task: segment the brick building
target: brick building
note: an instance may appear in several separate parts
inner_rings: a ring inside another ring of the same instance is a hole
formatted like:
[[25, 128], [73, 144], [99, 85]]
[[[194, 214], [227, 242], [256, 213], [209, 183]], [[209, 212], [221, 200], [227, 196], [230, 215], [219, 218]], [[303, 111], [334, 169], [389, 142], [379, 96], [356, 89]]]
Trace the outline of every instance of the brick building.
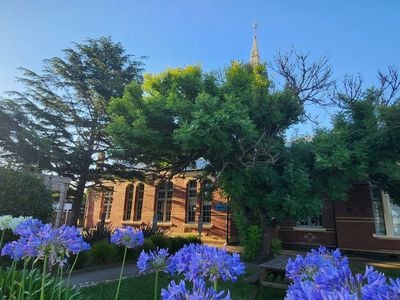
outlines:
[[285, 244], [290, 245], [315, 246], [324, 245], [330, 247], [338, 247], [344, 250], [400, 254], [400, 206], [394, 204], [387, 195], [377, 188], [367, 183], [359, 183], [352, 186], [349, 191], [349, 197], [348, 201], [338, 202], [325, 201], [321, 214], [317, 216], [298, 221], [287, 221], [279, 227], [278, 236]]
[[106, 223], [110, 224], [114, 227], [122, 225], [127, 225], [137, 227], [144, 225], [151, 226], [156, 223], [158, 227], [165, 229], [167, 234], [198, 234], [199, 223], [202, 224], [203, 235], [221, 240], [230, 240], [234, 231], [228, 208], [228, 200], [221, 195], [219, 191], [214, 191], [211, 195], [207, 195], [207, 182], [199, 181], [197, 176], [200, 175], [200, 171], [188, 171], [184, 177], [175, 177], [170, 181], [152, 185], [141, 182], [120, 181], [116, 182], [105, 182], [104, 186], [108, 187], [108, 191], [100, 192], [93, 190], [89, 192], [86, 205], [85, 222], [85, 227], [94, 227], [104, 217]]

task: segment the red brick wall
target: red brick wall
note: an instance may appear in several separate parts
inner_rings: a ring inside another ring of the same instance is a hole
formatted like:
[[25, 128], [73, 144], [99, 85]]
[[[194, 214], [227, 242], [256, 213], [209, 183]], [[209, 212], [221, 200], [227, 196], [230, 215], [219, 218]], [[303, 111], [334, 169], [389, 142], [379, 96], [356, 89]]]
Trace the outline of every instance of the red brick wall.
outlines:
[[349, 190], [348, 200], [341, 202], [334, 202], [325, 201], [323, 211], [323, 222], [324, 232], [304, 229], [301, 231], [296, 230], [296, 222], [288, 220], [281, 225], [279, 231], [279, 236], [285, 244], [291, 244], [313, 246], [324, 245], [330, 247], [338, 247], [345, 250], [366, 251], [396, 253], [400, 253], [400, 239], [391, 239], [374, 237], [375, 232], [370, 191], [368, 182], [360, 184], [354, 184]]
[[349, 200], [344, 202], [339, 202], [335, 203], [336, 219], [336, 224], [338, 240], [338, 247], [343, 249], [367, 251], [390, 252], [400, 251], [400, 239], [394, 240], [374, 237], [375, 230], [373, 217], [371, 196], [369, 186], [366, 182], [365, 184], [355, 184], [349, 191]]
[[314, 246], [324, 245], [330, 247], [335, 247], [336, 243], [335, 231], [333, 213], [333, 203], [325, 200], [322, 213], [323, 215], [322, 222], [323, 220], [323, 228], [317, 228], [297, 227], [295, 220], [288, 220], [282, 223], [279, 227], [278, 236], [284, 243], [289, 244], [299, 245]]

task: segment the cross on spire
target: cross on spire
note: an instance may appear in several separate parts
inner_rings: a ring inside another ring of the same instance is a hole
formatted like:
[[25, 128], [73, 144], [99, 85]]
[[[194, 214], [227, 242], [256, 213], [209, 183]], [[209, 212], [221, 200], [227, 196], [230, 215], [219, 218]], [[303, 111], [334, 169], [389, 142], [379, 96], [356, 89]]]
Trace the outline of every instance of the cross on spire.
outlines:
[[255, 22], [253, 24], [254, 36], [256, 36], [258, 24], [259, 23]]
[[254, 35], [253, 38], [252, 51], [251, 49], [250, 63], [253, 67], [260, 64], [260, 58], [257, 44], [256, 33], [258, 25], [255, 21], [253, 24]]

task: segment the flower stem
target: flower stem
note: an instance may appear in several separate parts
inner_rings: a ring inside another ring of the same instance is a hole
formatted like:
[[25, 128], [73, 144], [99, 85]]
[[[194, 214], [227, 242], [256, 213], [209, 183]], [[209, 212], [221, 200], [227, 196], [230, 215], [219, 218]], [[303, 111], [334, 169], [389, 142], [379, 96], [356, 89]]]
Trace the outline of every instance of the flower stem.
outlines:
[[159, 278], [158, 274], [159, 272], [158, 269], [155, 273], [155, 280], [154, 295], [154, 300], [157, 300], [158, 296], [158, 276]]
[[214, 290], [217, 291], [218, 283], [218, 282], [216, 279], [213, 284]]
[[43, 270], [42, 275], [42, 280], [41, 287], [40, 300], [44, 300], [45, 298], [45, 280], [46, 276], [47, 262], [47, 255], [45, 255], [44, 258]]
[[5, 233], [5, 230], [3, 230], [1, 235], [0, 242], [0, 250], [1, 250], [4, 237]]
[[59, 294], [58, 299], [60, 300], [61, 298], [61, 294], [63, 283], [63, 270], [61, 266], [60, 267], [60, 278], [59, 282], [60, 282], [59, 290]]
[[124, 267], [127, 251], [127, 249], [129, 248], [125, 247], [123, 259], [121, 270], [118, 283], [117, 290], [115, 296], [115, 300], [119, 299], [118, 298], [120, 287], [121, 282], [123, 273]]
[[67, 300], [69, 295], [69, 291], [70, 279], [72, 272], [77, 262], [78, 256], [79, 256], [79, 252], [78, 252], [75, 258], [71, 268], [68, 275], [66, 289], [65, 299]]
[[13, 261], [11, 269], [12, 269], [12, 274], [10, 286], [10, 290], [9, 294], [11, 298], [12, 297], [14, 286], [15, 273], [16, 267], [16, 261]]
[[19, 289], [18, 298], [19, 299], [24, 299], [25, 285], [25, 277], [26, 267], [30, 259], [31, 258], [26, 258], [28, 259], [25, 259], [23, 267], [22, 277]]
[[32, 291], [33, 281], [33, 277], [35, 273], [36, 275], [36, 269], [34, 268], [37, 261], [37, 259], [34, 259], [32, 262], [31, 271], [28, 273], [29, 277], [29, 282], [28, 295], [31, 295]]

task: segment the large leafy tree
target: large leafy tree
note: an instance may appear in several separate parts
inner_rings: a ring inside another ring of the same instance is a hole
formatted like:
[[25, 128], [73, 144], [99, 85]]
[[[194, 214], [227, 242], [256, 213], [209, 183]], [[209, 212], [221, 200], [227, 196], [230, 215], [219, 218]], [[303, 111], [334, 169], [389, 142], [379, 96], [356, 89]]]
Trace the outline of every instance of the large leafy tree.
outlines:
[[74, 186], [73, 218], [71, 223], [76, 223], [78, 217], [86, 183], [99, 181], [102, 171], [108, 166], [103, 162], [103, 168], [95, 168], [94, 164], [98, 154], [107, 151], [109, 142], [104, 130], [109, 119], [105, 108], [112, 97], [120, 97], [126, 85], [133, 81], [141, 82], [142, 62], [127, 54], [120, 43], [115, 43], [109, 38], [104, 37], [97, 39], [90, 39], [82, 43], [76, 43], [73, 48], [64, 49], [64, 58], [56, 57], [44, 61], [43, 71], [39, 73], [26, 69], [22, 69], [22, 76], [18, 80], [26, 87], [23, 91], [14, 92], [0, 102], [0, 146], [2, 150], [2, 158], [17, 166], [31, 167], [39, 170], [55, 172], [59, 175], [72, 178]]
[[395, 97], [391, 100], [382, 98], [382, 91], [378, 89], [369, 89], [351, 97], [347, 94], [339, 94], [338, 97], [342, 110], [334, 117], [332, 130], [319, 130], [311, 143], [315, 156], [315, 175], [323, 178], [325, 188], [329, 193], [330, 199], [346, 199], [346, 193], [350, 184], [359, 181], [369, 182], [378, 186], [389, 193], [392, 199], [400, 204], [400, 98]]
[[169, 177], [182, 172], [200, 158], [206, 161], [205, 174], [211, 174], [216, 180], [216, 184], [230, 197], [239, 230], [252, 223], [258, 224], [264, 230], [264, 254], [268, 249], [269, 231], [273, 222], [284, 218], [304, 216], [317, 211], [321, 205], [321, 198], [310, 177], [306, 163], [302, 161], [300, 156], [293, 155], [285, 142], [284, 133], [289, 126], [300, 121], [304, 114], [304, 103], [308, 100], [301, 97], [302, 88], [293, 89], [288, 86], [280, 91], [270, 91], [270, 82], [266, 75], [266, 68], [263, 64], [255, 67], [234, 62], [219, 76], [202, 72], [199, 67], [189, 67], [182, 69], [171, 69], [157, 75], [147, 75], [143, 84], [133, 83], [128, 86], [122, 98], [112, 99], [109, 109], [112, 120], [108, 128], [115, 146], [113, 150], [114, 158], [125, 162], [133, 168], [144, 171], [152, 179], [162, 176]]

